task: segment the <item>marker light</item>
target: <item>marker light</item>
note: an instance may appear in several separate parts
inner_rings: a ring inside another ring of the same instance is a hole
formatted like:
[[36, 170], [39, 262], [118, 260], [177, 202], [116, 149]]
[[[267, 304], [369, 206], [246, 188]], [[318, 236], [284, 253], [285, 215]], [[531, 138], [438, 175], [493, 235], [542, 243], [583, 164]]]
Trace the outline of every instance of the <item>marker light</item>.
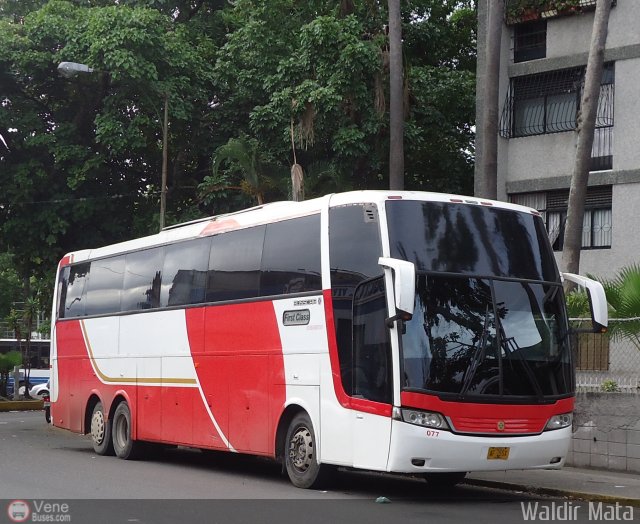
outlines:
[[443, 415], [435, 412], [429, 412], [407, 409], [402, 409], [402, 418], [405, 422], [420, 426], [448, 430], [449, 427]]
[[573, 418], [572, 413], [566, 413], [564, 414], [556, 415], [550, 418], [547, 423], [545, 427], [545, 431], [560, 429], [568, 427], [572, 425], [572, 420]]

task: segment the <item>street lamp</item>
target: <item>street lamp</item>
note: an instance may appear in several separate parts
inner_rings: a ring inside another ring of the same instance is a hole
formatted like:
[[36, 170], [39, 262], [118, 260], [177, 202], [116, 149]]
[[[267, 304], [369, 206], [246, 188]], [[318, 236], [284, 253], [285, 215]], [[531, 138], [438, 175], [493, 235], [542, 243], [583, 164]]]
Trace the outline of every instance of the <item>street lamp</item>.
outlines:
[[[160, 207], [159, 228], [161, 232], [165, 224], [166, 203], [167, 181], [168, 153], [168, 93], [163, 94], [164, 104], [164, 111], [162, 129], [163, 133], [162, 142], [162, 162]], [[67, 78], [71, 78], [80, 74], [86, 74], [93, 73], [95, 70], [84, 64], [72, 62], [61, 62], [57, 67], [58, 73]]]

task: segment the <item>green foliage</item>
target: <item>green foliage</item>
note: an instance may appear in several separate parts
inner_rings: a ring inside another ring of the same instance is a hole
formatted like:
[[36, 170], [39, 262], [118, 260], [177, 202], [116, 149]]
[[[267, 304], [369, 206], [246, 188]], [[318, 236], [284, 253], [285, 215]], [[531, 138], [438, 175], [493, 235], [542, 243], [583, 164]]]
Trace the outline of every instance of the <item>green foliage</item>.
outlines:
[[[211, 177], [205, 177], [204, 182], [198, 187], [204, 196], [232, 189], [241, 191], [252, 198], [257, 199], [257, 204], [262, 205], [265, 201], [265, 193], [277, 186], [277, 180], [275, 172], [278, 168], [273, 166], [271, 160], [266, 153], [260, 150], [260, 145], [258, 141], [243, 134], [237, 138], [232, 138], [225, 144], [217, 148], [214, 156]], [[230, 175], [239, 175], [241, 179], [234, 185], [228, 176], [220, 175], [220, 168], [225, 163], [230, 163]]]
[[17, 351], [13, 350], [3, 354], [0, 352], [0, 397], [6, 397], [7, 393], [7, 381], [9, 377], [9, 373], [13, 370], [15, 366], [20, 366], [22, 363], [21, 353]]
[[590, 318], [590, 307], [588, 297], [585, 291], [577, 289], [567, 294], [566, 299], [567, 313], [570, 318]]
[[[245, 207], [260, 195], [266, 201], [289, 197], [290, 169], [295, 160], [304, 170], [307, 197], [343, 190], [388, 187], [388, 43], [385, 29], [388, 22], [385, 2], [338, 2], [326, 0], [210, 0], [200, 1], [130, 0], [121, 1], [0, 0], [0, 137], [0, 253], [12, 253], [12, 268], [20, 281], [53, 275], [58, 260], [67, 252], [124, 240], [157, 231], [163, 134], [162, 109], [165, 96], [169, 99], [168, 222]], [[405, 148], [406, 188], [468, 193], [472, 188], [475, 49], [475, 14], [472, 0], [409, 0], [402, 3], [406, 104]], [[89, 64], [95, 72], [68, 79], [57, 74], [56, 65], [64, 60]], [[243, 165], [242, 154], [230, 154], [235, 141], [243, 141], [253, 166]]]
[[609, 306], [610, 317], [624, 320], [610, 323], [609, 330], [613, 340], [622, 339], [631, 341], [640, 350], [640, 264], [633, 264], [623, 268], [611, 279], [599, 279], [604, 288]]
[[608, 379], [603, 381], [600, 387], [600, 389], [604, 392], [619, 392], [620, 390], [618, 384], [615, 380]]
[[0, 373], [7, 373], [13, 370], [15, 366], [20, 366], [22, 363], [21, 355], [19, 351], [12, 350], [4, 354], [0, 353]]
[[12, 304], [20, 299], [21, 292], [21, 284], [19, 276], [14, 268], [13, 259], [9, 254], [4, 254], [0, 253], [0, 320], [9, 314]]

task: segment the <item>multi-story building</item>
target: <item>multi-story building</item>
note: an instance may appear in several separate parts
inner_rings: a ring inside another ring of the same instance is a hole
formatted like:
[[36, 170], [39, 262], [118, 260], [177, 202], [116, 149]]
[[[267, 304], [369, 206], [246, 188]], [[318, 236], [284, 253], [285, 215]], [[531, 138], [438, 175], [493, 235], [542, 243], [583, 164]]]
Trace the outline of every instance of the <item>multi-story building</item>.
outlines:
[[[500, 62], [500, 121], [498, 145], [498, 198], [534, 207], [543, 213], [549, 234], [560, 263], [571, 175], [574, 163], [577, 139], [576, 124], [591, 38], [596, 0], [506, 0]], [[609, 21], [604, 68], [601, 84], [585, 214], [580, 272], [610, 277], [623, 266], [640, 261], [640, 29], [640, 0], [614, 0]]]

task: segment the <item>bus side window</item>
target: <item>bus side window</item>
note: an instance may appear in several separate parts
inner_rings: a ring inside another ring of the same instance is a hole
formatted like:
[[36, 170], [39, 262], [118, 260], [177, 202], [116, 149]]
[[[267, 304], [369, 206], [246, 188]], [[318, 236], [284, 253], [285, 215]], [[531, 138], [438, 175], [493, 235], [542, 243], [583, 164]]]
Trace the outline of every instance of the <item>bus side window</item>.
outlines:
[[76, 317], [85, 316], [86, 281], [89, 275], [90, 267], [90, 263], [87, 262], [74, 265], [70, 269], [64, 305], [64, 317]]
[[67, 293], [70, 267], [68, 266], [61, 269], [58, 283], [57, 298], [57, 306], [58, 318], [65, 318], [65, 306]]
[[333, 311], [340, 369], [344, 391], [349, 395], [353, 394], [352, 371], [353, 299], [356, 287], [360, 282], [384, 274], [378, 263], [378, 259], [382, 253], [377, 208], [372, 204], [358, 204], [329, 208], [329, 247]]
[[217, 235], [212, 238], [208, 276], [206, 301], [211, 302], [235, 300], [260, 296], [260, 269], [265, 231], [265, 226], [258, 226]]
[[116, 256], [108, 258], [95, 260], [91, 263], [91, 273], [87, 285], [85, 315], [114, 314], [120, 312], [120, 302], [123, 283], [125, 260], [125, 256]]
[[320, 215], [314, 215], [273, 223], [267, 225], [262, 260], [261, 295], [266, 296], [281, 295], [309, 291], [321, 290]]
[[164, 253], [164, 248], [153, 248], [127, 254], [125, 264], [124, 288], [121, 301], [121, 311], [146, 310], [159, 307], [161, 278]]
[[389, 332], [385, 321], [387, 314], [385, 290], [383, 276], [359, 284], [354, 295], [353, 320], [353, 393], [366, 399], [380, 402], [391, 403], [392, 387], [391, 389], [392, 377], [391, 348]]
[[162, 277], [162, 285], [160, 295], [160, 307], [185, 305], [202, 303], [205, 301], [206, 283], [211, 241], [209, 237], [170, 245], [166, 247]]

